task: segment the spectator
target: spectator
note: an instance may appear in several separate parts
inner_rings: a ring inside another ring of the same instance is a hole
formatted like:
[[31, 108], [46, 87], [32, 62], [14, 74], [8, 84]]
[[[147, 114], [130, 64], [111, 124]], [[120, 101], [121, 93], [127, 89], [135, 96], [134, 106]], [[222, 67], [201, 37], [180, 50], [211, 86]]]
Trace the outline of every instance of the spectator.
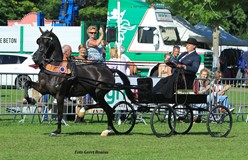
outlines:
[[229, 90], [232, 87], [229, 85], [224, 85], [221, 80], [222, 76], [222, 74], [218, 69], [215, 73], [214, 78], [214, 91], [216, 92], [217, 98], [217, 103], [218, 103], [226, 107], [232, 111], [234, 110], [234, 108], [230, 108], [228, 97], [229, 96], [225, 95], [225, 92]]
[[170, 57], [171, 56], [167, 53], [165, 54], [164, 55], [164, 63], [160, 63], [158, 67], [158, 77], [166, 77], [171, 75], [172, 73], [171, 74], [172, 68], [168, 66], [167, 66], [165, 62], [169, 61]]
[[[64, 55], [63, 60], [69, 62], [67, 66], [68, 67], [71, 69], [71, 77], [67, 79], [69, 80], [73, 80], [75, 79], [77, 75], [76, 66], [74, 62], [73, 63], [73, 58], [71, 56], [72, 51], [71, 46], [66, 44], [66, 46], [65, 44], [62, 48], [63, 54]], [[65, 72], [66, 71], [65, 67], [64, 70], [62, 66], [60, 69], [61, 72]]]
[[85, 97], [86, 99], [86, 96], [80, 96], [82, 97], [77, 97], [77, 104], [75, 110], [76, 114], [75, 117], [75, 121], [73, 122], [78, 123], [85, 123], [84, 116], [84, 115], [81, 117], [78, 116], [78, 114], [79, 114], [81, 109], [83, 108], [83, 104], [86, 104], [85, 100], [86, 101]]
[[110, 52], [110, 57], [109, 61], [107, 65], [110, 69], [117, 69], [119, 65], [118, 60], [119, 62], [117, 48], [113, 47], [111, 47]]
[[210, 71], [206, 68], [203, 68], [200, 72], [199, 80], [195, 80], [193, 86], [193, 90], [195, 94], [209, 94], [210, 84], [209, 86], [210, 82], [209, 79], [208, 79], [210, 75]]
[[[193, 90], [195, 94], [204, 94], [208, 95], [208, 96], [207, 100], [209, 104], [210, 102], [210, 87], [211, 89], [209, 77], [210, 76], [210, 72], [207, 68], [203, 68], [200, 72], [200, 74], [199, 79], [195, 80], [193, 84]], [[198, 108], [206, 108], [207, 106], [207, 104], [203, 103], [205, 104], [197, 104], [193, 106], [196, 106]], [[195, 120], [196, 124], [197, 123], [201, 122], [201, 117], [200, 112]]]
[[120, 60], [122, 63], [120, 65], [120, 71], [121, 71], [127, 75], [135, 75], [137, 71], [137, 66], [132, 62], [131, 61], [124, 53], [125, 49], [122, 45], [120, 48]]
[[[173, 47], [172, 56], [171, 56], [169, 61], [173, 62], [177, 64], [179, 63], [177, 58], [180, 52], [180, 47], [176, 45], [176, 46]], [[175, 72], [176, 68], [172, 68], [171, 74], [172, 73], [173, 74]]]
[[104, 50], [102, 45], [103, 43], [103, 37], [104, 35], [103, 30], [101, 27], [99, 30], [100, 35], [98, 39], [96, 39], [97, 27], [95, 26], [89, 26], [87, 30], [87, 33], [89, 38], [86, 42], [86, 46], [88, 54], [88, 60], [92, 60], [94, 62], [102, 62], [104, 61], [103, 50]]
[[84, 44], [80, 44], [78, 47], [78, 49], [79, 55], [76, 57], [75, 58], [76, 61], [81, 62], [86, 62], [87, 56], [87, 50], [85, 45]]
[[177, 58], [180, 52], [180, 47], [176, 45], [176, 46], [173, 47], [172, 55], [170, 59], [170, 61], [175, 62], [173, 63], [178, 63], [178, 59]]

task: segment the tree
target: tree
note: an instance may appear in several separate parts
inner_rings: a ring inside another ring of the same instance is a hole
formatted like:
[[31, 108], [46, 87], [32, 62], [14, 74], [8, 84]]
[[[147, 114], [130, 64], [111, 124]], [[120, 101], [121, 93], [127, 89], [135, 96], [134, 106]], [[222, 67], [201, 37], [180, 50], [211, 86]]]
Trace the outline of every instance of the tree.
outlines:
[[[19, 1], [21, 0], [0, 0], [0, 9], [1, 7], [0, 14], [0, 25], [7, 25], [7, 20], [10, 20], [15, 19], [20, 20], [22, 17], [30, 12], [36, 12], [40, 11], [44, 12], [44, 15], [46, 19], [58, 19], [60, 11], [61, 0], [35, 0], [31, 1], [25, 0]], [[84, 2], [80, 7], [79, 13], [79, 17], [76, 20], [77, 24], [81, 24], [79, 22], [83, 20], [84, 21], [97, 21], [106, 22], [107, 18], [107, 10], [108, 0], [84, 0]]]
[[107, 16], [108, 0], [89, 0], [87, 4], [81, 7], [84, 7], [79, 10], [79, 18], [77, 18], [81, 21], [95, 21], [106, 22], [107, 20]]
[[43, 12], [46, 19], [58, 19], [59, 15], [60, 11], [59, 13], [60, 9], [61, 1], [57, 0], [37, 0], [36, 6], [40, 9], [38, 10]]
[[172, 14], [177, 15], [186, 19], [193, 24], [200, 22], [204, 24], [213, 28], [213, 45], [214, 59], [218, 59], [219, 54], [218, 50], [219, 46], [219, 32], [220, 34], [219, 26], [221, 26], [228, 31], [232, 29], [237, 31], [238, 25], [246, 23], [247, 18], [247, 14], [244, 13], [247, 11], [246, 2], [245, 0], [241, 0], [238, 2], [231, 0], [194, 0], [196, 1], [188, 0], [159, 0], [163, 3], [171, 8]]
[[38, 9], [33, 2], [31, 2], [27, 0], [20, 1], [10, 0], [0, 0], [0, 6], [1, 10], [0, 11], [0, 17], [1, 17], [0, 21], [0, 25], [7, 25], [7, 20], [17, 19], [21, 19], [24, 15], [30, 12], [34, 12], [38, 11]]

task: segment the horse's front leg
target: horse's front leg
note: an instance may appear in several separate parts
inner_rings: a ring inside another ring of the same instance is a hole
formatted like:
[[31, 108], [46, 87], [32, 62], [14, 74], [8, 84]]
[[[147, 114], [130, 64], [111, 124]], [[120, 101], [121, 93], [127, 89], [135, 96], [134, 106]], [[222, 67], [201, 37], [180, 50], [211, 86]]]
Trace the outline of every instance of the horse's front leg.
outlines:
[[58, 112], [57, 117], [58, 115], [57, 119], [58, 119], [57, 129], [53, 132], [49, 135], [51, 136], [58, 136], [56, 135], [61, 133], [61, 123], [63, 116], [64, 99], [64, 96], [56, 96], [57, 102], [57, 108]]
[[34, 105], [36, 102], [34, 98], [30, 97], [29, 97], [28, 93], [28, 89], [33, 88], [39, 91], [37, 88], [39, 88], [39, 84], [35, 82], [31, 81], [30, 82], [29, 80], [25, 82], [24, 87], [24, 97], [27, 101], [29, 105], [30, 104]]
[[114, 131], [112, 131], [113, 121], [112, 122], [113, 118], [113, 110], [107, 103], [103, 98], [103, 100], [101, 104], [104, 108], [103, 108], [106, 113], [108, 120], [108, 126], [106, 130], [102, 131], [101, 136], [106, 136], [110, 133]]

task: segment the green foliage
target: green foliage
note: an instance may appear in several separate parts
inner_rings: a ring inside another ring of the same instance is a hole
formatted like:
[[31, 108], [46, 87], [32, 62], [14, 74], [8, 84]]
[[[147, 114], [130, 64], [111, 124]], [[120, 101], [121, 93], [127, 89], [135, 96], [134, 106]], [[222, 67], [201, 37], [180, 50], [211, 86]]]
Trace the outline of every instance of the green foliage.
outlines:
[[[20, 20], [22, 17], [30, 12], [35, 12], [40, 11], [44, 12], [45, 18], [48, 19], [58, 19], [61, 2], [60, 0], [33, 0], [35, 1], [24, 0], [20, 1], [16, 0], [0, 0], [0, 17], [1, 17], [0, 21], [0, 25], [7, 25], [7, 20], [10, 20], [15, 19]], [[75, 20], [78, 22], [83, 20], [84, 21], [106, 21], [107, 17], [107, 8], [108, 0], [88, 0], [88, 3], [84, 3], [80, 6], [81, 8], [79, 12], [79, 18]]]
[[20, 20], [24, 15], [30, 12], [34, 12], [38, 11], [38, 9], [35, 4], [36, 3], [31, 2], [27, 0], [20, 1], [10, 0], [0, 0], [0, 9], [1, 7], [0, 13], [0, 17], [1, 17], [0, 21], [0, 25], [7, 25], [7, 20], [18, 19]]
[[79, 11], [79, 20], [82, 21], [97, 21], [106, 22], [107, 20], [107, 9], [106, 7], [102, 7], [97, 9], [93, 6], [89, 6], [89, 7], [82, 9]]
[[61, 1], [56, 0], [52, 0], [46, 1], [48, 0], [43, 0], [37, 3], [38, 8], [39, 6], [39, 11], [42, 11], [43, 12], [46, 19], [58, 19], [59, 15]]
[[175, 15], [182, 17], [186, 19], [191, 23], [194, 25], [198, 23], [199, 22], [201, 22], [206, 25], [214, 27], [217, 26], [221, 26], [232, 34], [237, 34], [240, 32], [240, 28], [248, 28], [245, 26], [247, 26], [246, 22], [248, 19], [247, 14], [248, 16], [248, 9], [247, 5], [244, 1], [240, 1], [237, 3], [236, 1], [228, 0], [193, 0], [195, 1], [189, 0], [161, 0], [161, 2], [169, 6], [170, 6], [172, 14]]
[[96, 0], [90, 0], [84, 7], [79, 10], [79, 16], [78, 20], [81, 21], [97, 21], [106, 22], [107, 20], [107, 14], [108, 0], [100, 0], [102, 1]]
[[[246, 0], [239, 0], [238, 2], [231, 0], [168, 0], [146, 0], [147, 3], [163, 3], [171, 8], [172, 14], [187, 19], [190, 23], [195, 24], [201, 22], [209, 26], [216, 26], [220, 25], [226, 30], [235, 35], [240, 37], [244, 37], [248, 39], [247, 35], [248, 29], [248, 24], [246, 23], [248, 19], [248, 6]], [[16, 19], [20, 19], [26, 14], [30, 12], [43, 11], [46, 19], [58, 19], [61, 0], [35, 0], [31, 1], [25, 0], [20, 1], [16, 0], [0, 0], [0, 18], [0, 25], [7, 25], [7, 20]], [[87, 3], [83, 3], [80, 7], [79, 16], [76, 20], [76, 24], [80, 24], [81, 21], [97, 21], [106, 22], [107, 18], [107, 10], [108, 0], [88, 0]]]

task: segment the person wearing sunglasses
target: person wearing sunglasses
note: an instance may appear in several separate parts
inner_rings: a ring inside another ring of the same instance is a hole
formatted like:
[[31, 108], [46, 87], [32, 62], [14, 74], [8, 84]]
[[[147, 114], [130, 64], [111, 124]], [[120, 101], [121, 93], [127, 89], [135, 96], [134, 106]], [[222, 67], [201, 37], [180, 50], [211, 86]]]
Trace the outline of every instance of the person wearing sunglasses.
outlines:
[[104, 34], [103, 30], [100, 26], [99, 32], [99, 36], [97, 40], [96, 37], [97, 31], [97, 27], [95, 26], [89, 26], [87, 30], [87, 33], [89, 38], [86, 42], [86, 46], [88, 54], [88, 60], [92, 60], [94, 62], [99, 62], [99, 63], [104, 61], [103, 52], [103, 47], [101, 43], [102, 43]]

